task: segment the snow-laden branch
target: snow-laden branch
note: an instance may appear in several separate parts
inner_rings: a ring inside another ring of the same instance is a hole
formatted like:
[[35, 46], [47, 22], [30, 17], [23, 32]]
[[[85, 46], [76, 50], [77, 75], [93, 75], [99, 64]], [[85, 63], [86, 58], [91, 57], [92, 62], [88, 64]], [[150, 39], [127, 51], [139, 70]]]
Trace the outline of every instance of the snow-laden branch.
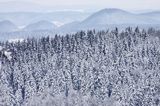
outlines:
[[[0, 50], [1, 58], [5, 58], [10, 61], [12, 58], [11, 54], [12, 54], [10, 51], [5, 49], [4, 47], [0, 46]], [[2, 62], [0, 60], [0, 70], [1, 68]]]

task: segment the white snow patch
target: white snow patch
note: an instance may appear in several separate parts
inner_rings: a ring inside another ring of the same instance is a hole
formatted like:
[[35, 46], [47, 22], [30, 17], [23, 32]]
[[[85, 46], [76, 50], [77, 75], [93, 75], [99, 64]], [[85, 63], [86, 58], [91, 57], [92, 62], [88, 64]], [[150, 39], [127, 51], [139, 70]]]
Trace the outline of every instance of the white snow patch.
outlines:
[[12, 59], [11, 54], [13, 53], [6, 51], [4, 51], [5, 56], [7, 56], [7, 59], [10, 60]]
[[25, 40], [20, 38], [21, 39], [16, 38], [18, 39], [13, 39], [7, 40], [10, 42], [8, 43], [12, 43], [21, 42]]
[[22, 26], [18, 26], [19, 29], [23, 29], [27, 26], [24, 25]]
[[53, 21], [52, 23], [56, 25], [58, 27], [65, 25], [64, 24], [64, 23], [57, 21]]

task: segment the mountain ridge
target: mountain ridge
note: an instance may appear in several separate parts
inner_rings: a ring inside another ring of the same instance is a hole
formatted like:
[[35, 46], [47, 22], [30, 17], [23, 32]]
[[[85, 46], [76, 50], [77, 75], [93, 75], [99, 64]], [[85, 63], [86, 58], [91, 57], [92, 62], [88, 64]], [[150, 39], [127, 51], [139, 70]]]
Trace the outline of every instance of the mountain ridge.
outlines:
[[53, 30], [57, 29], [57, 26], [50, 22], [45, 20], [40, 20], [42, 21], [38, 21], [38, 22], [27, 25], [23, 30], [28, 31], [32, 31], [45, 30]]
[[18, 28], [15, 24], [8, 20], [2, 20], [4, 21], [0, 21], [0, 32], [11, 32], [19, 30], [18, 29]]
[[[33, 31], [38, 29], [39, 30], [43, 29], [47, 30], [51, 30], [55, 29], [55, 33], [68, 33], [77, 31], [81, 30], [94, 29], [104, 29], [118, 26], [121, 27], [135, 26], [150, 27], [156, 27], [157, 29], [157, 26], [160, 27], [160, 12], [156, 11], [145, 13], [147, 12], [138, 14], [129, 12], [121, 9], [113, 8], [105, 8], [90, 15], [80, 21], [75, 20], [78, 18], [74, 18], [72, 19], [76, 21], [68, 21], [70, 19], [66, 17], [62, 17], [60, 18], [64, 20], [67, 18], [66, 21], [67, 19], [68, 23], [65, 23], [61, 26], [57, 28], [55, 26], [53, 23], [53, 22], [59, 22], [61, 21], [54, 21], [54, 19], [55, 18], [49, 17], [48, 19], [48, 13], [44, 14], [43, 18], [36, 20], [37, 17], [31, 21], [28, 21], [31, 23], [26, 26], [25, 26], [24, 30], [27, 30], [27, 27], [32, 26], [33, 28], [34, 26]], [[33, 26], [33, 24], [38, 24], [38, 22], [42, 22], [44, 18], [45, 20], [46, 18], [46, 25], [42, 26], [43, 24], [43, 23]], [[62, 13], [56, 13], [50, 12], [50, 14], [55, 15], [60, 15]], [[74, 12], [69, 15], [73, 15], [79, 16], [78, 13]], [[33, 13], [31, 16], [32, 17], [39, 15], [40, 15], [39, 13], [35, 14]], [[149, 15], [151, 14], [157, 14], [155, 18], [155, 15]], [[29, 30], [32, 31], [32, 28]], [[36, 26], [37, 28], [37, 29], [35, 28]], [[30, 14], [29, 12], [28, 14]], [[15, 15], [14, 17], [16, 17]], [[27, 21], [26, 19], [25, 21]], [[53, 21], [51, 21], [52, 19]], [[51, 25], [53, 24], [53, 26]], [[41, 29], [40, 27], [41, 25]], [[51, 27], [52, 26], [52, 29]]]

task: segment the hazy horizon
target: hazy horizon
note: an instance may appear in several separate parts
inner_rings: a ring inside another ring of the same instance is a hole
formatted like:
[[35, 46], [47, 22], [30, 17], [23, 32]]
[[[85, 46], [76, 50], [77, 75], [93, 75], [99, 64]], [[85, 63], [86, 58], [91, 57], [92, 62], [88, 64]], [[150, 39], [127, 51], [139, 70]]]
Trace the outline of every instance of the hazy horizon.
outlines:
[[[160, 9], [159, 5], [160, 1], [156, 0], [136, 0], [132, 1], [126, 0], [94, 0], [86, 0], [88, 1], [82, 0], [44, 0], [0, 0], [0, 16], [1, 28], [4, 32], [9, 30], [8, 26], [12, 25], [14, 30], [19, 31], [22, 29], [25, 30], [26, 27], [31, 25], [38, 24], [40, 27], [42, 23], [43, 28], [47, 27], [54, 24], [57, 28], [62, 27], [63, 30], [65, 26], [67, 31], [68, 30], [68, 26], [71, 27], [69, 31], [74, 30], [74, 26], [81, 26], [82, 23], [83, 25], [83, 21], [86, 22], [86, 26], [84, 23], [84, 27], [80, 27], [80, 29], [86, 27], [88, 24], [88, 27], [92, 26], [97, 27], [97, 25], [102, 25], [102, 26], [98, 26], [101, 28], [103, 25], [106, 25], [109, 23], [114, 25], [115, 24], [131, 24], [129, 23], [136, 24], [154, 24], [154, 25], [160, 22], [159, 17]], [[131, 16], [127, 14], [122, 14], [120, 11], [118, 14], [102, 13], [101, 14], [101, 10], [106, 9], [117, 9], [127, 11], [127, 12], [132, 14], [132, 16]], [[147, 14], [146, 16], [140, 15], [143, 13], [148, 13], [151, 12], [157, 13], [156, 16]], [[100, 12], [100, 14], [96, 14], [96, 16], [92, 18], [89, 18], [94, 14]], [[100, 23], [98, 24], [94, 26], [94, 22]], [[76, 24], [78, 23], [79, 25]], [[5, 26], [8, 25], [7, 27]]]
[[0, 0], [0, 12], [41, 12], [60, 11], [78, 11], [82, 12], [87, 11], [92, 12], [100, 10], [104, 8], [116, 8], [126, 10], [132, 12], [143, 12], [154, 11], [158, 11], [160, 10], [159, 3], [160, 5], [160, 1], [156, 0], [136, 0], [132, 1], [128, 0], [118, 0], [120, 1], [114, 0], [100, 0], [102, 1], [96, 0], [75, 0], [67, 0], [67, 3], [66, 0], [28, 0]]

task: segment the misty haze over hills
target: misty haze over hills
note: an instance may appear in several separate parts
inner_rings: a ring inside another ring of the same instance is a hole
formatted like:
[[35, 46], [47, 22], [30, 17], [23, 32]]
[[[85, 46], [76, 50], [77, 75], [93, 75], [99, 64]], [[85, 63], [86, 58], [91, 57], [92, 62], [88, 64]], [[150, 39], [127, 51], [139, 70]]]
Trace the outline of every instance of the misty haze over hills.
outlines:
[[[93, 14], [85, 12], [67, 11], [63, 11], [46, 13], [26, 12], [28, 13], [23, 12], [13, 13], [0, 13], [0, 21], [1, 19], [0, 26], [0, 32], [4, 34], [5, 35], [4, 31], [5, 32], [7, 32], [7, 36], [12, 36], [13, 32], [15, 33], [22, 32], [20, 33], [26, 35], [24, 34], [31, 32], [40, 31], [45, 32], [60, 33], [64, 33], [62, 34], [74, 32], [82, 30], [93, 29], [97, 29], [101, 30], [103, 29], [119, 27], [120, 28], [124, 28], [130, 26], [134, 27], [138, 26], [140, 27], [147, 28], [151, 27], [158, 28], [160, 27], [160, 12], [156, 11], [154, 12], [142, 13], [138, 14], [129, 12], [124, 10], [113, 8], [107, 8], [109, 9], [104, 9], [94, 13]], [[19, 35], [20, 38], [23, 35]]]
[[37, 22], [29, 25], [24, 28], [24, 30], [29, 31], [33, 31], [46, 30], [54, 30], [58, 27], [52, 23], [51, 22], [42, 20], [42, 21]]
[[1, 21], [6, 20], [8, 20], [12, 22], [18, 26], [18, 27], [25, 26], [29, 24], [30, 24], [40, 21], [44, 20], [49, 21], [54, 23], [58, 23], [58, 22], [62, 24], [68, 23], [76, 20], [77, 21], [81, 21], [90, 15], [92, 13], [86, 12], [77, 11], [73, 11], [65, 10], [67, 11], [63, 11], [47, 12], [14, 12], [0, 13], [0, 19]]
[[6, 20], [2, 21], [0, 23], [0, 32], [13, 32], [18, 30], [18, 27], [11, 22]]

